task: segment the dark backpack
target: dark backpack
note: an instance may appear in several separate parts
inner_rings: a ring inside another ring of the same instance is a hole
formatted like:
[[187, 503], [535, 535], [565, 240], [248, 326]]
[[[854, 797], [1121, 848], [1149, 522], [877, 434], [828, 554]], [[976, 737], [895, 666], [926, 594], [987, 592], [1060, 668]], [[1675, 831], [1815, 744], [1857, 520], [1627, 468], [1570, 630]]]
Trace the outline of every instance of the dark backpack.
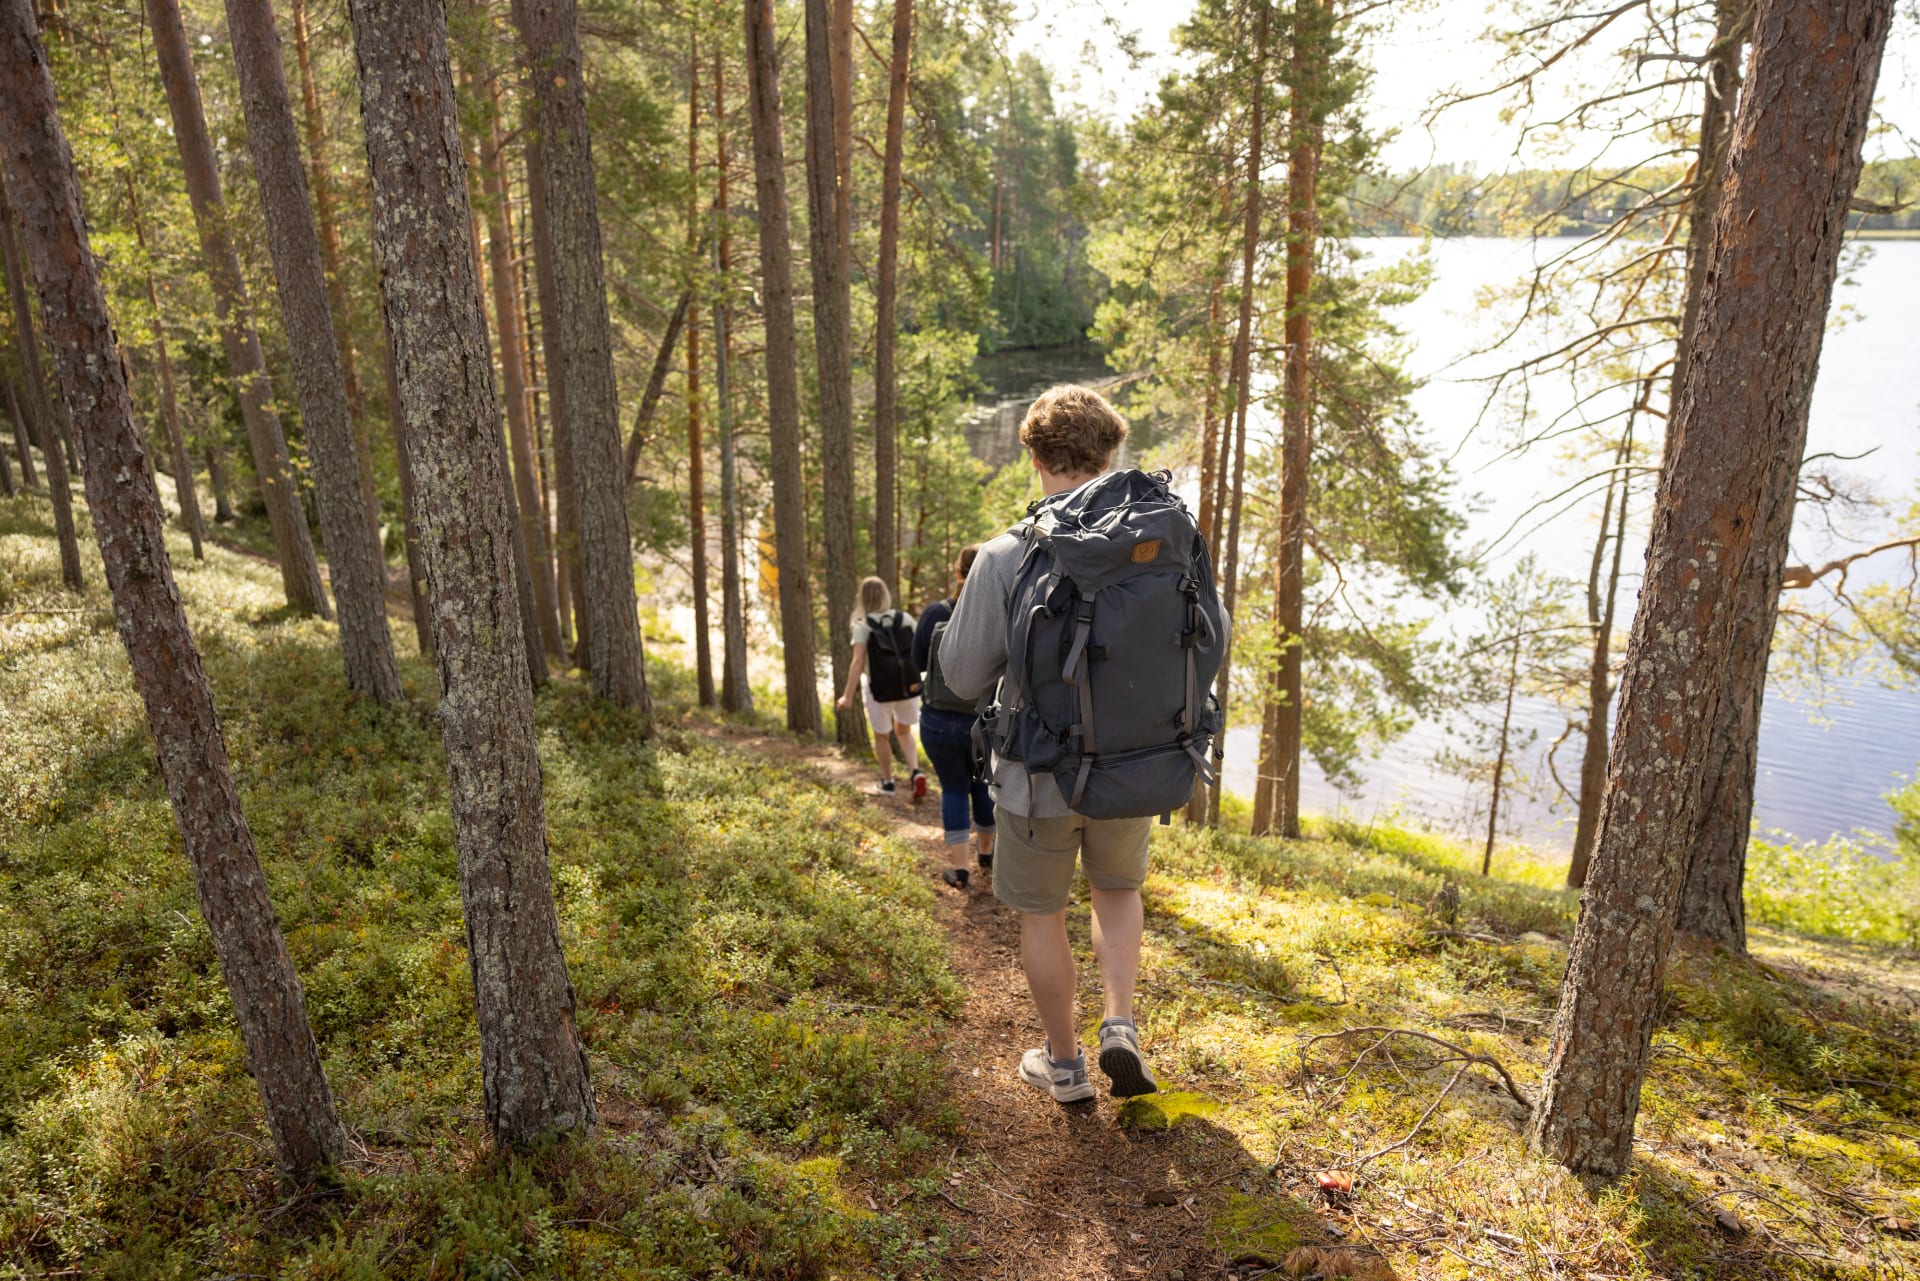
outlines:
[[1219, 669], [1230, 622], [1219, 602], [1207, 553], [1194, 520], [1170, 487], [1171, 475], [1129, 469], [1102, 476], [1072, 492], [1065, 502], [1035, 505], [1014, 532], [1027, 546], [1009, 600], [1008, 665], [995, 703], [986, 714], [986, 737], [1001, 760], [1020, 762], [1031, 774], [1052, 773], [1072, 811], [1094, 819], [1165, 815], [1187, 803], [1197, 778], [1212, 779], [1208, 751], [1224, 720], [1210, 689]]
[[946, 682], [940, 664], [940, 648], [949, 620], [942, 620], [934, 625], [930, 634], [929, 656], [923, 693], [923, 705], [927, 708], [972, 715], [977, 710], [975, 701], [961, 698], [953, 692]]
[[923, 685], [912, 658], [913, 627], [904, 611], [890, 610], [879, 614], [868, 614], [865, 619], [868, 630], [868, 681], [873, 697], [879, 702], [895, 702], [919, 696]]

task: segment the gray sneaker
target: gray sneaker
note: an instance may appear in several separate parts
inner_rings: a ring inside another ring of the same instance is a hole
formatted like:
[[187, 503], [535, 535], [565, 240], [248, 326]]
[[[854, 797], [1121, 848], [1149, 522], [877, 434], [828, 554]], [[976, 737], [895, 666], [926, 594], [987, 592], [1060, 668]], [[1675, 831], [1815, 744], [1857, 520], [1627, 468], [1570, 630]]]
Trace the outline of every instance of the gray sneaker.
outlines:
[[1099, 1029], [1099, 1066], [1110, 1079], [1111, 1094], [1116, 1097], [1131, 1097], [1157, 1092], [1157, 1083], [1147, 1068], [1140, 1051], [1137, 1029], [1131, 1020], [1114, 1018], [1103, 1021]]
[[1084, 1054], [1072, 1060], [1053, 1060], [1046, 1048], [1036, 1048], [1026, 1052], [1019, 1066], [1019, 1075], [1022, 1080], [1038, 1089], [1046, 1091], [1058, 1102], [1068, 1104], [1093, 1098], [1094, 1090], [1090, 1083]]

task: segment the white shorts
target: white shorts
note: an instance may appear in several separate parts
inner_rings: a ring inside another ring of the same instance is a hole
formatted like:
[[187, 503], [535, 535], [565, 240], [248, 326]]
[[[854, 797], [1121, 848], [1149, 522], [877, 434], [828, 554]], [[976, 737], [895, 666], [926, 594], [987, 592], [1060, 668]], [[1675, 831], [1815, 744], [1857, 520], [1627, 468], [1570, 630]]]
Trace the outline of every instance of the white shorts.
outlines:
[[873, 731], [878, 734], [888, 734], [896, 727], [911, 727], [917, 724], [920, 704], [918, 697], [894, 701], [880, 701], [875, 698], [869, 685], [863, 682], [862, 687], [868, 718]]

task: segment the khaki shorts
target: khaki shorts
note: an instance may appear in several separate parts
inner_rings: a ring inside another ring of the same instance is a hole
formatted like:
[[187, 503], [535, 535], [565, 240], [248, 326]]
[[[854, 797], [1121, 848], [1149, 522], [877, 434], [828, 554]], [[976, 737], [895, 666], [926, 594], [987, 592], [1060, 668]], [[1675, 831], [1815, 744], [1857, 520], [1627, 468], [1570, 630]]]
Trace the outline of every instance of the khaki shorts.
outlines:
[[998, 838], [994, 858], [993, 875], [995, 896], [1020, 912], [1050, 914], [1064, 910], [1069, 900], [1077, 857], [1092, 887], [1107, 890], [1139, 889], [1147, 875], [1150, 817], [1096, 820], [1075, 814], [1054, 818], [1031, 818], [996, 808]]
[[862, 686], [867, 714], [874, 733], [883, 735], [891, 733], [898, 727], [913, 727], [918, 721], [920, 702], [918, 697], [893, 701], [884, 701], [876, 699], [869, 686], [863, 682]]

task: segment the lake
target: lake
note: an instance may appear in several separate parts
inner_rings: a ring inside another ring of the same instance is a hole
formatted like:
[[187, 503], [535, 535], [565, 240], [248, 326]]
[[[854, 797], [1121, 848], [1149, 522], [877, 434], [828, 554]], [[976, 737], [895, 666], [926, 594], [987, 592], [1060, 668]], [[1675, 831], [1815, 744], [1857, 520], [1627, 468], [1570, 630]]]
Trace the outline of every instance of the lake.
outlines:
[[[1433, 244], [1434, 284], [1421, 299], [1395, 314], [1413, 345], [1409, 367], [1426, 381], [1412, 402], [1420, 421], [1443, 455], [1452, 454], [1463, 505], [1473, 508], [1465, 541], [1472, 546], [1500, 542], [1486, 562], [1497, 573], [1529, 551], [1550, 571], [1584, 581], [1599, 498], [1535, 527], [1522, 514], [1576, 478], [1549, 450], [1511, 451], [1517, 434], [1492, 420], [1476, 425], [1485, 392], [1474, 379], [1513, 361], [1519, 348], [1487, 358], [1470, 355], [1496, 332], [1497, 315], [1479, 309], [1478, 291], [1518, 280], [1537, 255], [1564, 249], [1566, 242], [1459, 239]], [[1862, 245], [1834, 299], [1840, 322], [1828, 330], [1810, 419], [1808, 453], [1865, 456], [1822, 466], [1905, 507], [1920, 497], [1920, 389], [1910, 367], [1920, 346], [1920, 241], [1877, 241]], [[1755, 815], [1761, 828], [1815, 841], [1858, 829], [1885, 834], [1894, 816], [1882, 797], [1920, 766], [1920, 694], [1853, 681], [1829, 692], [1822, 706], [1800, 701], [1800, 691], [1770, 687], [1763, 716]], [[1424, 722], [1365, 766], [1360, 791], [1342, 795], [1309, 762], [1303, 774], [1303, 805], [1309, 812], [1339, 812], [1362, 820], [1398, 811], [1428, 824], [1464, 833], [1485, 825], [1485, 797], [1432, 765], [1447, 736], [1442, 726]], [[1549, 848], [1571, 844], [1571, 806], [1551, 803], [1544, 748], [1565, 728], [1565, 714], [1542, 700], [1526, 700], [1516, 718], [1540, 739], [1520, 768], [1543, 783], [1539, 796], [1515, 804], [1506, 835]], [[1012, 378], [995, 377], [999, 394], [976, 414], [976, 448], [1000, 442], [1018, 384], [1089, 378], [1085, 357], [1078, 354], [1053, 368], [1028, 357]], [[1871, 544], [1886, 526], [1848, 515], [1830, 532], [1820, 513], [1802, 510], [1792, 560], [1818, 563], [1848, 547]], [[1227, 735], [1226, 776], [1230, 790], [1252, 791], [1257, 731], [1247, 726]], [[1621, 633], [1629, 623], [1645, 543], [1629, 542], [1618, 610]], [[1582, 744], [1576, 733], [1559, 749], [1560, 776], [1573, 780]], [[1373, 241], [1382, 258], [1414, 251], [1418, 241]]]

